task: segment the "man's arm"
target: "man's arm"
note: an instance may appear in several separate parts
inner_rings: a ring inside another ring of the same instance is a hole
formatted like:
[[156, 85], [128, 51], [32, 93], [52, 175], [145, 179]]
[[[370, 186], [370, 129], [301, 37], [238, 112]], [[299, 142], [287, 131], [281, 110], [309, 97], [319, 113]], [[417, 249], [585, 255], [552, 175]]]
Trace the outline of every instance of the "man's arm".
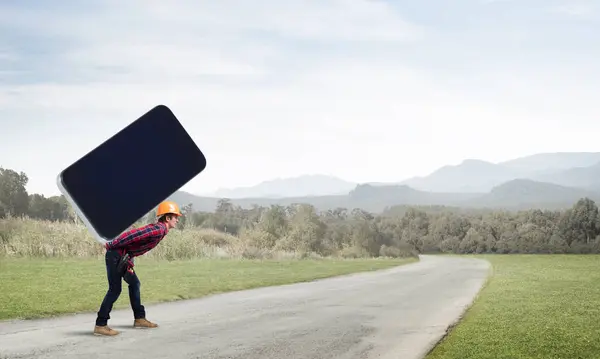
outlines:
[[120, 236], [105, 245], [106, 249], [111, 250], [123, 248], [135, 243], [142, 242], [151, 237], [162, 232], [162, 226], [157, 229], [152, 226], [144, 226], [144, 227], [133, 229], [124, 233]]

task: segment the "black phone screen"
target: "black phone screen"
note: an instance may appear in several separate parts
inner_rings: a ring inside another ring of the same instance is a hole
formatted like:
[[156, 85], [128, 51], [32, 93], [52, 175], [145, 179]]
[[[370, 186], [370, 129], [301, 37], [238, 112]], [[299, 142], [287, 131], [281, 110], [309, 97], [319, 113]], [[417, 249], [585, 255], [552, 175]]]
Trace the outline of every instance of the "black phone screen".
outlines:
[[148, 112], [64, 170], [61, 175], [62, 184], [98, 233], [108, 239], [114, 238], [205, 169], [207, 159], [168, 107], [159, 104]]

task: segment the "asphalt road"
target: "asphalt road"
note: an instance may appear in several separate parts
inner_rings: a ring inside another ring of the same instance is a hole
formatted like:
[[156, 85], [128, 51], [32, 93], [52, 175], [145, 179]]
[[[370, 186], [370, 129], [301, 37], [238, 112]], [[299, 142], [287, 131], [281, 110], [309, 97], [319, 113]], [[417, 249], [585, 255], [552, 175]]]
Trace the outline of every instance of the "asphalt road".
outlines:
[[235, 358], [244, 359], [267, 358], [273, 359], [378, 358], [422, 358], [445, 333], [447, 328], [457, 320], [478, 293], [488, 274], [488, 263], [480, 260], [450, 257], [423, 256], [420, 262], [387, 270], [327, 279], [314, 282], [234, 292], [197, 299], [147, 306], [148, 318], [161, 326], [156, 329], [131, 329], [133, 318], [130, 310], [113, 311], [109, 324], [122, 333], [116, 337], [92, 336], [95, 314], [76, 315], [46, 320], [0, 322], [0, 358], [145, 358]]

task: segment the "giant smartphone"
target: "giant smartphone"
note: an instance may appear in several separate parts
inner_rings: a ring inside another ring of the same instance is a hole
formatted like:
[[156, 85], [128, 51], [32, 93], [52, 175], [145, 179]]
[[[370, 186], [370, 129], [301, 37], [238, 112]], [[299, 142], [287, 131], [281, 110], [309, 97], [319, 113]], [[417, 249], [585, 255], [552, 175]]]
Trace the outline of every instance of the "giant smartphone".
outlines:
[[206, 168], [206, 158], [169, 108], [163, 105], [155, 107], [113, 136], [62, 171], [57, 178], [58, 187], [97, 241], [103, 244], [113, 239], [200, 173]]

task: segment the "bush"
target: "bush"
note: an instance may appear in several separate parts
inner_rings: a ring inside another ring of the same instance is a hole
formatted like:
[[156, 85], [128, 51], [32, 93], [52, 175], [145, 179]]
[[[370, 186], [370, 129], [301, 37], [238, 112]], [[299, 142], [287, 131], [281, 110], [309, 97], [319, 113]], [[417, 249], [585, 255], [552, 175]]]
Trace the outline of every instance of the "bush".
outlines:
[[[299, 249], [294, 247], [294, 241], [284, 241], [277, 239], [277, 245], [271, 235], [265, 232], [254, 230], [244, 230], [237, 236], [211, 229], [193, 228], [173, 229], [156, 248], [144, 255], [144, 258], [171, 260], [202, 258], [269, 259], [281, 260], [286, 259], [318, 259], [324, 257], [318, 253], [306, 250], [305, 242], [298, 242]], [[0, 218], [0, 257], [60, 257], [101, 258], [105, 252], [104, 248], [93, 238], [84, 225], [71, 222], [59, 222], [35, 220], [27, 218]], [[369, 256], [363, 251], [353, 248], [333, 254], [336, 256], [356, 258]], [[391, 247], [384, 250], [385, 256], [402, 257], [406, 256], [403, 251], [395, 251]]]

